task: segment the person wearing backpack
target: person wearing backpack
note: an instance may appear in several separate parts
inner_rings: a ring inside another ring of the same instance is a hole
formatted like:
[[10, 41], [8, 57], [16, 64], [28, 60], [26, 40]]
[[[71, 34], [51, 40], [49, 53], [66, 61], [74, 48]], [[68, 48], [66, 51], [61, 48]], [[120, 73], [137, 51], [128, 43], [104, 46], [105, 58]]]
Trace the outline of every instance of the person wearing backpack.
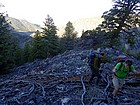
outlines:
[[112, 81], [114, 86], [113, 97], [113, 99], [117, 99], [118, 92], [121, 87], [122, 87], [125, 82], [125, 78], [127, 77], [130, 72], [134, 72], [136, 74], [140, 74], [140, 72], [136, 71], [133, 65], [133, 64], [132, 60], [128, 59], [126, 60], [124, 61], [126, 62], [121, 62], [117, 63], [113, 70], [114, 74]]
[[104, 58], [105, 54], [102, 52], [98, 53], [100, 54], [95, 54], [95, 53], [90, 55], [89, 64], [90, 68], [92, 73], [89, 81], [89, 84], [92, 84], [92, 81], [94, 77], [97, 77], [96, 83], [94, 84], [98, 85], [99, 81], [100, 77], [101, 78], [99, 69], [100, 67], [101, 62], [102, 64], [102, 59]]

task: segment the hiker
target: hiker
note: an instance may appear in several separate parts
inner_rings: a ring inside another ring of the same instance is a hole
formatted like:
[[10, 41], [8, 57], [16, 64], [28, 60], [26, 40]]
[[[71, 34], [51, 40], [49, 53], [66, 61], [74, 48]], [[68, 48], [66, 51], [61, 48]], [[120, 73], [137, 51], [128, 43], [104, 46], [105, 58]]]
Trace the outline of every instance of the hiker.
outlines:
[[[129, 72], [134, 72], [136, 74], [140, 74], [140, 72], [136, 71], [133, 65], [133, 64], [132, 60], [127, 59], [127, 60], [124, 61], [126, 62], [121, 62], [117, 63], [113, 70], [114, 74], [113, 79], [112, 81], [114, 86], [113, 97], [114, 98], [116, 99], [118, 94], [119, 89], [122, 87], [125, 82], [125, 78], [128, 76]], [[121, 65], [121, 69], [120, 67]]]
[[91, 64], [89, 64], [92, 74], [90, 79], [89, 82], [91, 84], [94, 77], [98, 77], [97, 78], [95, 85], [98, 85], [99, 81], [100, 77], [101, 78], [100, 74], [100, 70], [99, 70], [101, 62], [102, 64], [102, 60], [105, 56], [106, 55], [102, 52], [101, 52], [98, 54], [93, 55], [96, 56], [92, 58], [93, 62], [92, 60]]

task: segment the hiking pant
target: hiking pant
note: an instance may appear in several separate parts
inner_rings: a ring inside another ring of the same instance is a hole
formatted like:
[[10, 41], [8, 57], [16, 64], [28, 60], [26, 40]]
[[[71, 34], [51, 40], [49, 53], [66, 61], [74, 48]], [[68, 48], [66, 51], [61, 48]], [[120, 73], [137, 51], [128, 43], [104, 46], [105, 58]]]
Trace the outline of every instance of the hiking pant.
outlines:
[[90, 68], [92, 72], [91, 78], [90, 78], [89, 82], [92, 82], [93, 78], [96, 77], [97, 77], [95, 84], [98, 85], [100, 78], [101, 78], [99, 70], [95, 70], [93, 66], [90, 66]]
[[112, 80], [113, 84], [115, 88], [120, 88], [125, 84], [125, 80], [117, 77], [116, 78], [115, 74]]

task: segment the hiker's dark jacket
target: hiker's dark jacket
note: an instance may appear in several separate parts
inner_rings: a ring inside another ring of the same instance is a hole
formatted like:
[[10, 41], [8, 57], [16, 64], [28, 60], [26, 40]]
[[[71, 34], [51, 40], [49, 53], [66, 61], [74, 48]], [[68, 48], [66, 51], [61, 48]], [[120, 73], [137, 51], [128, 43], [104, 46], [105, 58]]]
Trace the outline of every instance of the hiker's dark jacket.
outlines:
[[101, 62], [101, 60], [98, 56], [97, 54], [96, 57], [95, 56], [94, 60], [93, 64], [90, 65], [96, 70], [99, 70]]

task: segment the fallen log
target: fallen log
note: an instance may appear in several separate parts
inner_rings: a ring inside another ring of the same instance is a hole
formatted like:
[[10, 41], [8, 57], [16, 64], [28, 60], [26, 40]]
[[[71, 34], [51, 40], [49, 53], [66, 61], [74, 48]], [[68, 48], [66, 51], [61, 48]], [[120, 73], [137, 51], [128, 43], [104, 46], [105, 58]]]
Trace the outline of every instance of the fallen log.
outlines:
[[82, 75], [81, 80], [83, 88], [83, 93], [81, 97], [82, 105], [86, 105], [84, 103], [84, 96], [86, 92], [86, 89], [83, 81], [83, 77]]

